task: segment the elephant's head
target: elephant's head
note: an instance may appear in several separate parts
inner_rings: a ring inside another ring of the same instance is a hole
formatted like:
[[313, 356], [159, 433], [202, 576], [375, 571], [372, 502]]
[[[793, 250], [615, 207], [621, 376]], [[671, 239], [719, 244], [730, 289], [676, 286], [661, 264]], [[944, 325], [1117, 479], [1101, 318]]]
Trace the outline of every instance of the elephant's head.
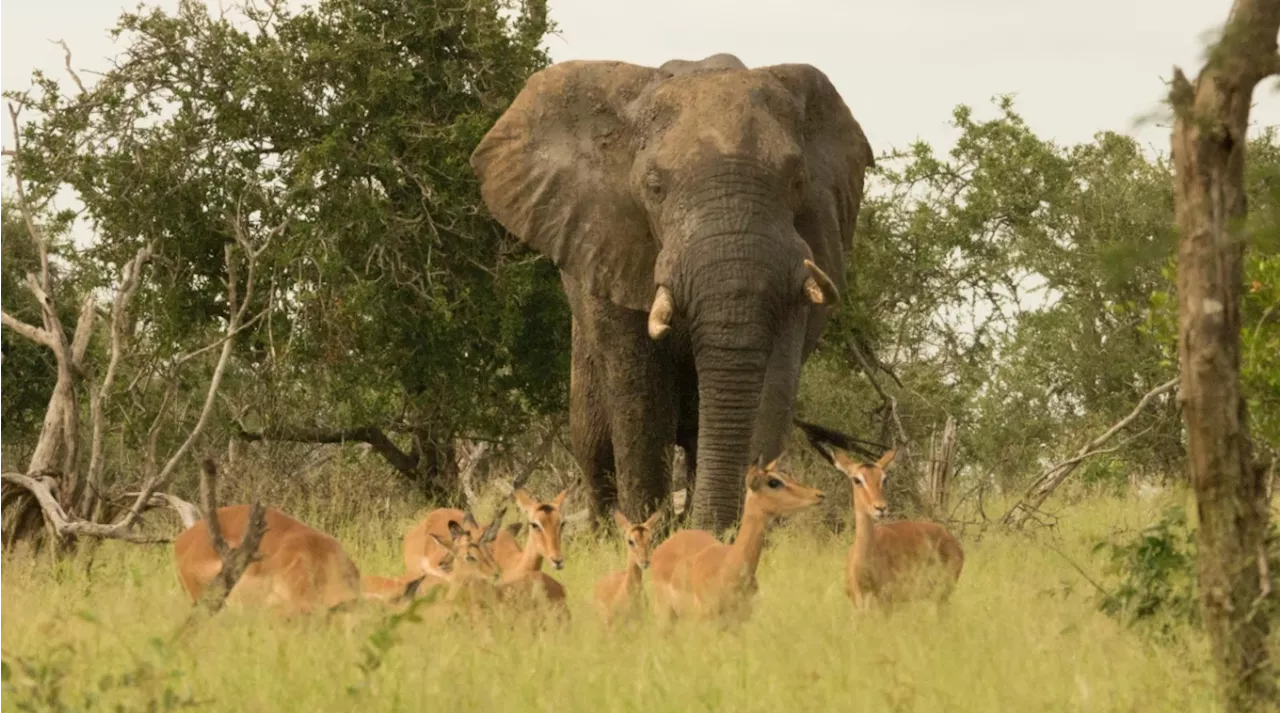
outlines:
[[844, 284], [844, 255], [850, 244], [872, 151], [861, 129], [824, 73], [807, 64], [736, 69], [733, 59], [701, 71], [668, 71], [608, 61], [565, 61], [534, 74], [470, 159], [490, 211], [511, 233], [549, 257], [581, 288], [624, 307], [649, 312], [649, 336], [662, 340], [674, 322], [689, 336], [698, 373], [700, 412], [695, 519], [718, 526], [728, 524], [740, 504], [742, 473], [758, 453], [770, 461], [778, 455], [790, 422], [803, 354], [813, 345]]

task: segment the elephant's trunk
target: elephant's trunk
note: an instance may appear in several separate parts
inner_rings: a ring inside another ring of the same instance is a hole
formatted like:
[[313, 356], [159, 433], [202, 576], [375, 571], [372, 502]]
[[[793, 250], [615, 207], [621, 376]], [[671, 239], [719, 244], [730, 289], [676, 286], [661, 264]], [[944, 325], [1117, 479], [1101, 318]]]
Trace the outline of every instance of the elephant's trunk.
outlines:
[[798, 356], [802, 335], [790, 307], [800, 295], [799, 260], [776, 236], [747, 233], [689, 245], [683, 304], [687, 304], [691, 339], [698, 378], [699, 405], [696, 485], [692, 502], [694, 526], [719, 532], [737, 521], [742, 503], [745, 472], [751, 459], [760, 452], [770, 458], [776, 456], [781, 442], [771, 413], [780, 407], [788, 411], [794, 398], [798, 361], [793, 366], [791, 354]]
[[696, 487], [694, 488], [693, 525], [717, 533], [734, 524], [740, 515], [745, 473], [751, 458], [751, 446], [765, 378], [765, 359], [754, 359], [755, 354], [737, 352], [731, 349], [704, 346], [697, 353], [699, 402]]

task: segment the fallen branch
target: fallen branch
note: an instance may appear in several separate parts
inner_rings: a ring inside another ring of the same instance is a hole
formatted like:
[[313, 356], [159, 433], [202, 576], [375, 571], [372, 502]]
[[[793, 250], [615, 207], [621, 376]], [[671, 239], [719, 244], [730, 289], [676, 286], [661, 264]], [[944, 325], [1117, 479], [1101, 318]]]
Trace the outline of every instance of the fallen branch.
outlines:
[[1119, 447], [1103, 448], [1101, 447], [1135, 420], [1151, 401], [1157, 397], [1173, 390], [1178, 386], [1179, 378], [1174, 378], [1156, 387], [1145, 394], [1131, 412], [1104, 432], [1081, 447], [1073, 457], [1054, 465], [1039, 476], [1030, 486], [1022, 498], [1009, 509], [1000, 519], [1001, 524], [1016, 527], [1021, 525], [1034, 514], [1050, 495], [1074, 472], [1081, 462], [1091, 457], [1113, 451]]
[[93, 537], [103, 539], [115, 539], [140, 544], [155, 544], [172, 542], [172, 538], [166, 536], [142, 534], [116, 524], [96, 523], [70, 518], [52, 492], [51, 487], [55, 483], [49, 479], [39, 479], [18, 473], [3, 473], [0, 477], [5, 483], [22, 487], [36, 499], [48, 522], [59, 539], [66, 540], [82, 537]]

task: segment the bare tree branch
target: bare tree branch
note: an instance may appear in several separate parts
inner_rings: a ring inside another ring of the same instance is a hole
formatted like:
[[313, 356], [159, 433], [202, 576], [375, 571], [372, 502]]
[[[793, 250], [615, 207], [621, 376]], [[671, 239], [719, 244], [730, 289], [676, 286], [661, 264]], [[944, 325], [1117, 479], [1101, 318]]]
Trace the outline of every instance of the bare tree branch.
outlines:
[[38, 501], [48, 521], [59, 538], [71, 538], [86, 536], [107, 539], [116, 539], [139, 544], [167, 543], [172, 541], [170, 537], [151, 535], [146, 535], [112, 525], [84, 521], [69, 517], [52, 492], [49, 483], [18, 473], [5, 473], [0, 476], [4, 482], [24, 488]]
[[0, 323], [22, 336], [40, 345], [53, 349], [53, 337], [49, 332], [41, 328], [30, 325], [0, 310]]
[[322, 429], [318, 428], [273, 426], [259, 432], [249, 432], [241, 430], [237, 437], [247, 442], [266, 441], [327, 444], [356, 443], [367, 443], [392, 466], [402, 473], [413, 473], [418, 466], [419, 456], [404, 451], [393, 442], [382, 429], [375, 426], [365, 426], [346, 429]]
[[1072, 458], [1055, 464], [1039, 476], [1031, 485], [1022, 498], [1001, 517], [1001, 524], [1019, 526], [1045, 502], [1048, 498], [1075, 470], [1080, 463], [1090, 457], [1115, 450], [1100, 448], [1138, 417], [1153, 399], [1178, 387], [1179, 379], [1174, 378], [1148, 391], [1129, 414], [1114, 424], [1105, 432], [1082, 446]]
[[64, 50], [64, 64], [66, 70], [79, 90], [82, 94], [87, 93], [87, 89], [81, 80], [79, 76], [72, 67], [72, 54], [70, 48], [64, 40], [59, 40], [55, 42]]

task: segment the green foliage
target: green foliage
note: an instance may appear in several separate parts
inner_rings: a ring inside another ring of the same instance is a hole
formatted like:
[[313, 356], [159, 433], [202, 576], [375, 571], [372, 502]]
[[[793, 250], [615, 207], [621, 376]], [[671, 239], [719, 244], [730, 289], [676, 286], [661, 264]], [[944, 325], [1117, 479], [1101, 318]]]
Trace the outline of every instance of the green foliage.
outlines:
[[1148, 625], [1165, 637], [1186, 626], [1200, 627], [1200, 611], [1196, 593], [1195, 551], [1196, 547], [1194, 531], [1188, 528], [1185, 507], [1174, 506], [1165, 510], [1160, 520], [1140, 532], [1138, 536], [1126, 542], [1098, 541], [1094, 552], [1105, 552], [1109, 558], [1109, 573], [1119, 578], [1115, 590], [1099, 597], [1099, 610], [1130, 624]]
[[[3, 348], [2, 379], [4, 383], [1, 420], [6, 441], [12, 443], [34, 438], [38, 433], [56, 378], [56, 363], [51, 352], [45, 347], [34, 343], [8, 329], [0, 330], [0, 344]], [[38, 252], [16, 207], [6, 198], [1, 208], [0, 243], [2, 251], [0, 258], [0, 291], [5, 297], [5, 311], [15, 318], [34, 326], [43, 326], [40, 307], [26, 287], [26, 273], [39, 274], [40, 266]], [[74, 319], [74, 302], [70, 311], [64, 307], [60, 317]]]
[[[521, 247], [481, 210], [478, 186], [467, 162], [472, 149], [530, 75], [549, 61], [540, 43], [550, 28], [543, 3], [370, 0], [327, 0], [292, 14], [284, 4], [220, 15], [198, 0], [183, 0], [174, 12], [145, 7], [123, 14], [115, 30], [125, 54], [83, 94], [37, 72], [31, 92], [9, 97], [26, 105], [22, 158], [29, 193], [37, 203], [67, 187], [73, 191], [96, 238], [86, 251], [64, 254], [96, 289], [114, 286], [121, 266], [144, 244], [154, 243], [156, 254], [133, 311], [142, 316], [135, 369], [160, 369], [176, 355], [208, 343], [227, 317], [224, 248], [241, 230], [266, 250], [257, 267], [258, 289], [249, 313], [263, 316], [240, 336], [227, 392], [238, 408], [265, 423], [345, 427], [371, 425], [419, 433], [440, 444], [456, 434], [502, 435], [520, 429], [533, 415], [563, 409], [567, 397], [568, 313], [555, 267]], [[130, 431], [135, 446], [146, 432]]]
[[[905, 430], [920, 442], [949, 412], [960, 420], [961, 461], [991, 473], [1008, 486], [1043, 467], [1044, 458], [1071, 451], [1127, 414], [1143, 394], [1176, 372], [1169, 333], [1142, 327], [1170, 314], [1171, 262], [1175, 246], [1171, 167], [1163, 156], [1147, 154], [1131, 137], [1100, 131], [1091, 142], [1065, 147], [1036, 136], [1005, 96], [995, 100], [996, 115], [984, 119], [962, 104], [952, 116], [959, 138], [945, 156], [923, 141], [879, 159], [864, 206], [849, 269], [850, 288], [823, 345], [821, 354], [846, 368], [860, 366], [849, 356], [853, 347], [875, 354], [903, 380], [901, 388], [879, 375], [898, 400]], [[1259, 226], [1251, 256], [1245, 342], [1254, 355], [1244, 370], [1257, 423], [1264, 426], [1280, 416], [1275, 355], [1280, 315], [1262, 316], [1276, 301], [1267, 229]], [[1134, 470], [1166, 477], [1182, 472], [1183, 453], [1176, 398], [1159, 399], [1133, 422], [1111, 464], [1088, 466], [1086, 475], [1120, 486]], [[1274, 130], [1262, 132], [1250, 147], [1250, 204], [1254, 220], [1277, 226], [1280, 142]], [[883, 423], [883, 412], [872, 412], [880, 399], [873, 394], [849, 427], [866, 431]], [[1260, 374], [1257, 363], [1274, 365]]]

